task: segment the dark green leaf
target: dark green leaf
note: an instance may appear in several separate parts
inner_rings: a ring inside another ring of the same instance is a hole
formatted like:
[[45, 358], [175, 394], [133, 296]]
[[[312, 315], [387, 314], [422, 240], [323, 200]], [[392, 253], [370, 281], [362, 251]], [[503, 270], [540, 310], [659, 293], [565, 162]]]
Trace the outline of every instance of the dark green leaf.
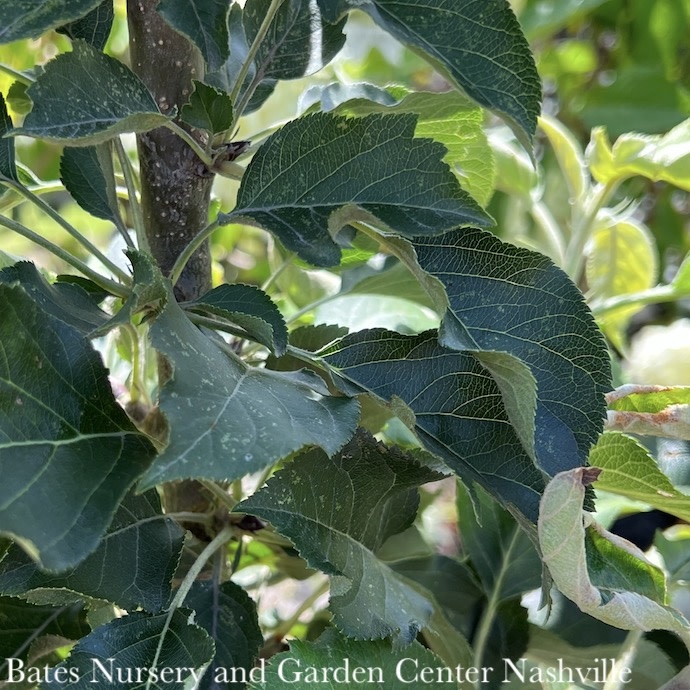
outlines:
[[536, 130], [537, 118], [541, 109], [541, 84], [529, 47], [509, 4], [504, 0], [488, 3], [484, 0], [437, 0], [433, 5], [423, 0], [318, 0], [326, 20], [333, 21], [350, 9], [355, 8], [367, 12], [375, 22], [397, 39], [420, 53], [479, 104], [498, 112], [508, 121], [528, 148]]
[[247, 219], [271, 231], [290, 249], [314, 265], [327, 266], [339, 263], [341, 251], [332, 238], [343, 226], [355, 220], [377, 219], [388, 229], [408, 237], [440, 234], [458, 226], [472, 224], [487, 225], [492, 221], [461, 187], [442, 159], [445, 153], [444, 146], [427, 139], [414, 139], [415, 115], [388, 116], [374, 115], [364, 118], [343, 118], [323, 112], [300, 118], [287, 124], [263, 144], [247, 168], [240, 187], [236, 210], [220, 219], [225, 223]]
[[260, 470], [306, 445], [319, 445], [330, 454], [341, 448], [354, 432], [358, 417], [358, 405], [353, 399], [329, 397], [321, 378], [307, 372], [286, 374], [247, 366], [226, 348], [225, 351], [196, 329], [172, 298], [164, 311], [150, 327], [153, 346], [166, 356], [174, 369], [173, 377], [161, 391], [160, 408], [170, 422], [171, 432], [168, 446], [142, 480], [142, 488], [149, 488], [160, 482], [193, 477], [229, 480]]
[[81, 604], [60, 607], [38, 606], [10, 597], [0, 597], [0, 682], [7, 678], [8, 660], [13, 657], [25, 660], [30, 645], [42, 635], [53, 635], [68, 640], [76, 640], [89, 633], [89, 627], [85, 621], [85, 614]]
[[[529, 367], [537, 382], [537, 398], [534, 441], [538, 465], [550, 475], [585, 464], [589, 451], [602, 429], [605, 410], [604, 394], [610, 390], [610, 361], [605, 343], [581, 294], [565, 274], [543, 255], [505, 243], [489, 233], [477, 229], [446, 234], [443, 238], [418, 239], [414, 243], [420, 265], [444, 284], [451, 304], [438, 338], [447, 347], [479, 353], [493, 351], [509, 353]], [[488, 369], [491, 365], [482, 359]]]
[[107, 41], [112, 27], [114, 16], [113, 0], [103, 0], [100, 5], [84, 16], [57, 29], [58, 33], [62, 33], [68, 36], [73, 40], [82, 39], [98, 50], [103, 50]]
[[542, 565], [533, 543], [512, 515], [482, 490], [478, 490], [471, 495], [459, 484], [457, 490], [458, 523], [460, 528], [463, 552], [468, 555], [479, 577], [488, 598], [499, 603], [540, 587], [542, 579]]
[[[258, 84], [258, 88], [250, 100], [246, 113], [259, 107], [272, 91], [277, 80], [297, 79], [317, 71], [330, 62], [343, 46], [345, 39], [343, 32], [345, 20], [330, 23], [324, 22], [317, 7], [309, 0], [285, 0], [276, 13], [252, 63], [240, 91], [240, 100], [244, 100], [248, 87]], [[240, 70], [248, 55], [249, 48], [255, 40], [271, 4], [271, 0], [247, 0], [243, 9], [236, 3], [232, 6], [229, 17], [230, 57], [218, 71], [207, 75], [207, 82], [231, 93], [239, 75]]]
[[93, 298], [82, 288], [78, 285], [64, 282], [48, 283], [41, 273], [37, 270], [33, 263], [23, 261], [0, 270], [0, 284], [12, 285], [18, 283], [42, 310], [76, 329], [83, 335], [87, 336], [97, 329], [103, 326], [109, 317], [107, 313], [101, 310]]
[[118, 222], [118, 212], [113, 179], [113, 185], [108, 185], [101, 156], [97, 146], [87, 147], [65, 147], [60, 162], [60, 173], [62, 182], [79, 206], [92, 215], [116, 223]]
[[[138, 611], [99, 627], [78, 642], [66, 661], [58, 665], [55, 670], [64, 668], [63, 673], [74, 673], [80, 680], [68, 683], [71, 690], [85, 690], [106, 685], [116, 690], [131, 690], [135, 688], [144, 688], [149, 678], [149, 672], [153, 674], [165, 669], [180, 670], [180, 682], [165, 681], [157, 677], [153, 679], [152, 687], [158, 690], [178, 690], [185, 684], [194, 688], [193, 680], [199, 677], [202, 670], [214, 655], [213, 642], [202, 628], [190, 622], [190, 614], [178, 609], [173, 613], [156, 665], [156, 651], [160, 637], [165, 631], [166, 612], [153, 617]], [[55, 679], [41, 685], [42, 690], [64, 690], [66, 684]], [[138, 669], [142, 676], [137, 683], [136, 676], [127, 683], [128, 673], [136, 674]]]
[[229, 50], [227, 19], [229, 4], [227, 0], [190, 0], [186, 2], [180, 2], [176, 0], [162, 0], [156, 9], [174, 29], [188, 38], [198, 47], [202, 54], [210, 71], [218, 69], [228, 58]]
[[34, 562], [17, 546], [13, 546], [0, 563], [0, 593], [18, 595], [34, 590], [60, 589], [115, 603], [123, 609], [134, 610], [140, 607], [148, 611], [157, 612], [165, 606], [170, 596], [172, 578], [177, 566], [185, 534], [177, 523], [162, 514], [159, 497], [154, 490], [141, 495], [129, 494], [120, 506], [109, 529], [96, 550], [73, 570], [55, 575], [41, 572]]
[[309, 565], [331, 575], [331, 606], [337, 627], [350, 636], [359, 639], [374, 639], [393, 635], [397, 643], [409, 644], [431, 616], [431, 603], [407, 584], [376, 556], [376, 552], [389, 537], [408, 528], [414, 520], [419, 501], [417, 485], [442, 478], [440, 474], [419, 465], [397, 449], [389, 449], [361, 432], [330, 460], [321, 450], [307, 450], [274, 476], [264, 488], [238, 505], [236, 510], [253, 514], [272, 523], [279, 532], [290, 538]]
[[68, 144], [97, 144], [124, 132], [144, 132], [164, 124], [169, 119], [160, 112], [153, 97], [138, 77], [119, 61], [98, 51], [83, 41], [75, 41], [72, 52], [62, 54], [46, 64], [45, 70], [29, 88], [28, 93], [34, 104], [32, 111], [25, 118], [23, 128], [14, 129], [15, 133]]
[[224, 132], [233, 125], [233, 115], [232, 102], [227, 94], [203, 83], [195, 80], [194, 87], [190, 100], [182, 109], [180, 115], [181, 119], [193, 127], [209, 131], [213, 134]]
[[3, 19], [0, 29], [0, 43], [9, 43], [24, 38], [34, 38], [48, 30], [78, 19], [84, 16], [99, 4], [102, 0], [1, 0], [0, 5], [0, 13]]
[[[290, 641], [290, 650], [273, 657], [266, 669], [265, 680], [252, 683], [250, 687], [256, 690], [282, 690], [287, 687], [297, 690], [313, 690], [314, 682], [326, 690], [341, 690], [345, 687], [357, 690], [368, 688], [384, 688], [388, 690], [407, 690], [411, 688], [429, 687], [429, 683], [420, 682], [419, 677], [423, 668], [433, 669], [433, 675], [447, 673], [444, 664], [432, 653], [416, 641], [402, 650], [396, 650], [389, 641], [358, 641], [348, 638], [333, 628], [329, 628], [313, 643], [296, 640]], [[320, 680], [307, 680], [309, 667], [315, 668]], [[321, 669], [333, 669], [325, 683], [321, 678]], [[453, 669], [450, 676], [443, 674], [443, 678], [455, 678]], [[298, 671], [302, 671], [301, 676], [296, 675]]]
[[0, 492], [0, 531], [13, 536], [46, 570], [59, 571], [73, 567], [95, 549], [127, 490], [148, 465], [154, 452], [149, 442], [135, 429], [113, 397], [106, 370], [87, 340], [71, 327], [46, 313], [19, 287], [0, 286], [0, 474], [4, 477]]
[[213, 662], [205, 674], [199, 686], [200, 690], [224, 688], [226, 690], [243, 690], [246, 684], [239, 682], [233, 682], [229, 679], [227, 683], [213, 682], [224, 669], [238, 669], [236, 677], [240, 677], [241, 668], [248, 674], [253, 667], [264, 639], [258, 623], [255, 603], [242, 588], [229, 580], [216, 588], [215, 583], [196, 581], [185, 601], [187, 605], [195, 611], [195, 622], [206, 630], [215, 643], [216, 650]]
[[539, 497], [545, 487], [543, 477], [523, 448], [504, 408], [501, 392], [495, 380], [476, 358], [469, 354], [448, 349], [439, 345], [435, 330], [412, 337], [377, 329], [351, 334], [335, 345], [325, 359], [348, 382], [355, 384], [355, 391], [369, 392], [388, 402], [397, 396], [416, 414], [416, 429], [424, 445], [456, 472], [467, 486], [476, 481], [506, 505], [514, 506], [532, 521], [537, 519]]
[[8, 113], [3, 96], [0, 92], [0, 178], [4, 178], [18, 182], [19, 180], [16, 169], [15, 160], [14, 139], [4, 136], [13, 129], [13, 125]]
[[275, 304], [266, 293], [256, 287], [242, 284], [225, 284], [215, 288], [187, 306], [192, 309], [206, 311], [234, 322], [247, 331], [249, 336], [274, 351], [277, 356], [282, 355], [287, 349], [288, 334], [284, 319]]

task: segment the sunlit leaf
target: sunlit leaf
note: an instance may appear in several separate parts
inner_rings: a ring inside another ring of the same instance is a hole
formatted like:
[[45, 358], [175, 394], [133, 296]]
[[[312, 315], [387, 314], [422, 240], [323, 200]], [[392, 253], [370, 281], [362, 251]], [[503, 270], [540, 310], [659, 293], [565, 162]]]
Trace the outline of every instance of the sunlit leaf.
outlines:
[[584, 154], [579, 143], [568, 129], [556, 119], [543, 113], [539, 119], [539, 127], [546, 135], [555, 154], [568, 187], [570, 197], [574, 203], [586, 193], [589, 185], [589, 176], [584, 158]]
[[338, 263], [341, 252], [332, 237], [346, 224], [354, 221], [375, 219], [393, 232], [411, 237], [440, 234], [454, 227], [471, 224], [488, 225], [491, 220], [461, 187], [442, 159], [445, 151], [440, 144], [426, 139], [414, 139], [415, 115], [386, 116], [374, 115], [364, 118], [346, 118], [318, 112], [290, 122], [269, 138], [261, 147], [249, 165], [242, 181], [235, 211], [219, 218], [224, 224], [242, 219], [251, 221], [275, 234], [284, 245], [314, 265], [327, 266]]
[[140, 79], [121, 62], [98, 51], [83, 41], [75, 41], [72, 51], [58, 56], [45, 65], [45, 70], [29, 88], [28, 93], [34, 105], [21, 127], [13, 133], [69, 144], [97, 144], [124, 132], [144, 132], [164, 124], [169, 119], [161, 113], [153, 97]]
[[407, 584], [376, 556], [376, 551], [389, 537], [406, 529], [414, 520], [419, 500], [416, 487], [423, 483], [441, 478], [439, 474], [416, 463], [396, 449], [388, 449], [361, 432], [330, 460], [321, 450], [306, 451], [271, 478], [265, 487], [238, 505], [236, 510], [253, 514], [272, 523], [276, 530], [290, 538], [306, 562], [331, 576], [331, 607], [336, 625], [349, 636], [358, 639], [376, 639], [392, 635], [397, 643], [409, 644], [429, 619], [432, 608], [430, 602]]

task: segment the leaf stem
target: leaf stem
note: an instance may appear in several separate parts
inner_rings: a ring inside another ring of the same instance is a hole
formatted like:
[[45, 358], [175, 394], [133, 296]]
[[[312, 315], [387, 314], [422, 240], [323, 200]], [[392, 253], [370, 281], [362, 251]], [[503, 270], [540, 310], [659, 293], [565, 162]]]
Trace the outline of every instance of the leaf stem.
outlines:
[[637, 653], [637, 646], [642, 638], [643, 630], [632, 630], [627, 635], [622, 646], [621, 651], [613, 665], [602, 689], [603, 690], [623, 690], [629, 681], [624, 679], [623, 671], [631, 668]]
[[211, 156], [209, 156], [205, 149], [196, 141], [192, 135], [179, 125], [172, 120], [167, 120], [163, 125], [175, 133], [179, 137], [187, 143], [190, 148], [194, 151], [202, 162], [210, 169], [212, 168], [214, 162]]
[[169, 277], [173, 286], [177, 283], [187, 263], [192, 256], [203, 244], [218, 226], [218, 218], [200, 231], [197, 234], [187, 245], [177, 258], [170, 272]]
[[674, 288], [673, 284], [668, 285], [659, 286], [638, 292], [614, 296], [598, 303], [591, 304], [590, 308], [596, 317], [602, 317], [613, 311], [622, 307], [631, 306], [641, 306], [649, 304], [668, 302], [677, 300], [688, 296], [688, 292], [681, 292]]
[[300, 605], [293, 615], [288, 619], [282, 622], [276, 627], [272, 633], [273, 638], [279, 640], [286, 636], [299, 620], [303, 613], [313, 607], [316, 602], [329, 588], [329, 583], [326, 579], [318, 586], [311, 593]]
[[145, 225], [143, 215], [139, 201], [137, 197], [137, 186], [135, 182], [133, 169], [129, 158], [122, 144], [120, 137], [116, 137], [114, 142], [117, 155], [125, 182], [134, 227], [137, 240], [137, 246], [143, 251], [151, 252], [145, 230]]
[[129, 296], [129, 290], [124, 286], [103, 276], [65, 250], [17, 222], [0, 215], [0, 225], [9, 229], [39, 245], [89, 278], [95, 283], [108, 292], [117, 296], [125, 298]]
[[4, 63], [0, 63], [0, 72], [4, 73], [10, 76], [16, 80], [27, 86], [31, 85], [35, 80], [35, 79], [19, 71]]
[[123, 269], [116, 264], [99, 250], [92, 242], [85, 237], [73, 226], [68, 222], [45, 201], [40, 197], [32, 192], [22, 184], [10, 181], [6, 183], [11, 186], [17, 192], [35, 205], [59, 225], [75, 239], [95, 258], [104, 266], [109, 269], [112, 273], [125, 283], [131, 283], [131, 276]]
[[262, 285], [261, 288], [265, 293], [271, 287], [285, 270], [289, 267], [296, 256], [296, 252], [290, 252], [273, 271], [271, 274]]
[[559, 266], [563, 266], [565, 261], [565, 248], [560, 227], [551, 213], [544, 203], [539, 201], [532, 204], [530, 208], [530, 212], [534, 220], [542, 231], [545, 242], [548, 246], [547, 252]]
[[[474, 647], [474, 666], [478, 668], [482, 667], [482, 662], [488, 641], [500, 602], [500, 598], [503, 587], [503, 582], [507, 573], [507, 567], [512, 561], [512, 552], [518, 543], [520, 534], [520, 527], [515, 527], [511, 540], [503, 554], [500, 568], [495, 577], [490, 595], [486, 606], [481, 617]], [[479, 689], [479, 683], [476, 687]]]
[[240, 93], [246, 77], [257, 53], [267, 34], [271, 24], [284, 0], [272, 0], [253, 41], [249, 49], [246, 57], [241, 67], [230, 95], [233, 106], [234, 121], [237, 122], [245, 109], [258, 83], [255, 76], [252, 82], [242, 96], [241, 102], [239, 101]]
[[212, 481], [200, 479], [200, 482], [212, 495], [220, 501], [220, 503], [230, 511], [232, 511], [236, 503], [232, 497], [222, 488]]
[[[175, 611], [182, 605], [191, 588], [207, 562], [219, 548], [223, 547], [233, 537], [233, 527], [225, 527], [203, 550], [187, 573], [180, 585], [170, 606], [163, 628], [161, 632], [151, 668], [155, 669], [162, 653], [163, 644]], [[153, 679], [150, 674], [144, 690], [151, 690]]]

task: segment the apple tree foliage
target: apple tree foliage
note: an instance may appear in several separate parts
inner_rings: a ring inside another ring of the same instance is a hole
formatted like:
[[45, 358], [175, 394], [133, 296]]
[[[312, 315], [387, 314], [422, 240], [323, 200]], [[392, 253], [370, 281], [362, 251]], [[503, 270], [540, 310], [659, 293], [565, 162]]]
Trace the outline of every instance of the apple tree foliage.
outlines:
[[[0, 103], [0, 225], [53, 253], [71, 273], [51, 274], [27, 260], [1, 255], [0, 271], [0, 682], [7, 679], [9, 659], [53, 668], [22, 686], [61, 687], [59, 668], [68, 670], [72, 688], [93, 687], [93, 659], [152, 670], [143, 686], [173, 688], [154, 671], [177, 666], [199, 688], [246, 688], [244, 680], [224, 678], [220, 670], [250, 671], [260, 656], [272, 657], [256, 687], [283, 688], [277, 665], [287, 654], [304, 665], [323, 667], [349, 658], [355, 665], [389, 669], [404, 657], [429, 667], [493, 666], [489, 686], [501, 685], [504, 658], [548, 663], [547, 649], [576, 663], [577, 645], [529, 619], [520, 597], [542, 590], [544, 608], [573, 606], [572, 617], [596, 626], [597, 656], [625, 654], [622, 638], [602, 633], [620, 628], [689, 638], [690, 624], [669, 602], [668, 573], [607, 532], [592, 517], [598, 488], [690, 518], [688, 502], [655, 465], [646, 448], [619, 430], [653, 434], [659, 413], [687, 403], [684, 388], [605, 396], [612, 390], [610, 349], [579, 287], [585, 241], [602, 249], [586, 266], [590, 285], [604, 285], [597, 307], [608, 315], [646, 298], [606, 291], [606, 258], [613, 240], [592, 225], [620, 181], [635, 174], [684, 186], [690, 175], [672, 150], [676, 140], [630, 139], [612, 148], [602, 130], [586, 158], [562, 126], [541, 118], [542, 86], [523, 30], [506, 0], [151, 0], [130, 3], [130, 63], [106, 50], [115, 12], [111, 0], [0, 1], [0, 43], [17, 43], [57, 30], [70, 47], [30, 70], [12, 72], [15, 82]], [[345, 45], [347, 22], [363, 17], [425, 60], [444, 78], [444, 88], [432, 92], [315, 79], [301, 100], [301, 112], [247, 135], [248, 115], [267, 111], [282, 83], [323, 73]], [[538, 123], [558, 157], [582, 220], [563, 252], [548, 255], [506, 241], [486, 207], [495, 186], [536, 203], [538, 186], [532, 162]], [[260, 228], [281, 260], [263, 286], [216, 279], [214, 288], [202, 259], [210, 237], [228, 227]], [[23, 160], [19, 136], [61, 147], [60, 185], [85, 213], [111, 223], [126, 250], [116, 256], [93, 243], [44, 199], [46, 184]], [[420, 486], [455, 477], [462, 557], [432, 553], [419, 534]], [[272, 625], [259, 617], [250, 571], [268, 568], [274, 581], [317, 582], [295, 615]], [[380, 301], [388, 327], [315, 325], [308, 320], [329, 300], [365, 322], [373, 298]], [[488, 116], [511, 131], [514, 150], [522, 147], [511, 176], [495, 163], [482, 123]], [[53, 240], [14, 212], [31, 204], [70, 234], [79, 251]], [[300, 303], [305, 277], [327, 268], [340, 280], [338, 294]], [[212, 180], [217, 176], [235, 181], [233, 203], [208, 202]], [[159, 43], [181, 70], [161, 70], [139, 58]], [[298, 618], [328, 592], [328, 604], [306, 629]], [[180, 150], [179, 166], [157, 173], [168, 149]], [[161, 98], [156, 80], [173, 82], [176, 102]], [[108, 374], [118, 366], [128, 370], [125, 387]], [[275, 287], [292, 281], [293, 301], [277, 294]], [[682, 297], [689, 268], [669, 288]], [[659, 548], [683, 570], [670, 541]], [[621, 237], [633, 237], [624, 219], [615, 219]], [[613, 343], [621, 322], [603, 322]], [[139, 160], [122, 135], [136, 134]]]

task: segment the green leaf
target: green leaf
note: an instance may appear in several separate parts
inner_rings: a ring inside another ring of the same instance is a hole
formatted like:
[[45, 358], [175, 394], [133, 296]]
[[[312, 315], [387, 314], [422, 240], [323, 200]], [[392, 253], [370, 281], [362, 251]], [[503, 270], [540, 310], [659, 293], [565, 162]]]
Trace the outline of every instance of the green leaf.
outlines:
[[74, 569], [54, 575], [42, 572], [19, 547], [13, 546], [0, 562], [0, 592], [11, 595], [34, 594], [35, 590], [68, 590], [87, 597], [112, 602], [127, 610], [134, 610], [140, 607], [147, 611], [158, 612], [167, 604], [171, 591], [171, 581], [178, 563], [184, 539], [184, 532], [176, 522], [162, 514], [159, 497], [154, 490], [141, 495], [129, 494], [121, 504], [107, 532], [96, 550]]
[[284, 319], [275, 304], [266, 293], [256, 287], [242, 284], [226, 284], [217, 287], [206, 293], [195, 301], [185, 306], [190, 309], [208, 312], [232, 321], [247, 331], [250, 337], [267, 347], [279, 357], [287, 350], [288, 334]]
[[367, 12], [376, 23], [402, 43], [421, 53], [426, 59], [479, 104], [500, 113], [516, 132], [519, 138], [529, 151], [541, 106], [541, 84], [528, 44], [508, 3], [504, 2], [487, 3], [480, 0], [470, 0], [460, 3], [455, 0], [439, 0], [431, 5], [425, 0], [318, 0], [325, 17], [331, 22], [352, 7]]
[[[60, 176], [65, 187], [80, 207], [92, 215], [115, 223], [119, 223], [119, 215], [114, 178], [112, 174], [112, 166], [107, 167], [109, 152], [104, 150], [100, 147], [88, 146], [90, 147], [65, 147], [60, 162]], [[108, 170], [108, 177], [113, 179], [105, 179]]]
[[97, 7], [84, 16], [57, 29], [58, 33], [62, 33], [68, 36], [73, 40], [82, 39], [98, 50], [103, 50], [106, 44], [112, 27], [114, 16], [113, 0], [103, 0]]
[[64, 282], [48, 283], [32, 262], [23, 261], [0, 270], [0, 284], [10, 285], [19, 284], [38, 306], [42, 310], [76, 329], [84, 336], [88, 336], [104, 325], [109, 318], [108, 314], [100, 309], [92, 297], [79, 285]]
[[181, 3], [175, 0], [161, 0], [156, 9], [174, 29], [188, 38], [199, 48], [205, 60], [209, 70], [216, 70], [227, 60], [229, 53], [229, 43], [227, 23], [227, 18], [229, 5], [227, 0], [193, 0]]
[[21, 288], [0, 285], [0, 427], [0, 473], [5, 478], [0, 491], [0, 531], [11, 536], [48, 570], [59, 571], [73, 567], [95, 549], [127, 490], [148, 465], [154, 452], [146, 438], [136, 430], [115, 400], [102, 362], [87, 340], [71, 327], [44, 312]]
[[223, 688], [227, 690], [242, 690], [246, 685], [240, 682], [214, 683], [214, 678], [224, 670], [231, 669], [242, 669], [248, 674], [252, 669], [263, 642], [263, 636], [258, 624], [256, 607], [253, 601], [242, 588], [230, 581], [225, 582], [219, 586], [214, 582], [196, 581], [184, 602], [195, 611], [195, 622], [206, 631], [213, 640], [216, 648], [214, 659], [199, 686], [200, 690]]
[[15, 1], [5, 0], [0, 5], [0, 11], [3, 17], [3, 24], [0, 30], [0, 43], [9, 43], [24, 38], [35, 38], [50, 29], [78, 19], [84, 16], [99, 4], [102, 0], [42, 0], [38, 2], [34, 0], [19, 0]]
[[206, 130], [214, 134], [220, 133], [229, 129], [233, 123], [233, 115], [232, 102], [227, 94], [202, 82], [193, 80], [194, 89], [188, 103], [183, 106], [180, 116], [183, 121], [196, 128]]
[[13, 130], [13, 125], [8, 113], [3, 95], [0, 92], [0, 178], [19, 182], [15, 161], [14, 140], [10, 137], [4, 136]]
[[585, 483], [590, 481], [596, 470], [577, 468], [557, 475], [548, 484], [541, 502], [538, 530], [542, 556], [557, 588], [585, 613], [616, 627], [634, 630], [659, 629], [673, 631], [686, 636], [690, 626], [679, 612], [665, 605], [663, 590], [664, 574], [646, 560], [643, 553], [629, 542], [602, 529], [586, 513], [584, 522], [582, 508], [585, 495]]
[[676, 535], [670, 538], [659, 530], [655, 534], [654, 544], [662, 557], [664, 562], [665, 570], [668, 574], [671, 581], [678, 582], [682, 585], [690, 578], [690, 555], [689, 542], [687, 533]]
[[509, 130], [505, 128], [492, 128], [488, 134], [488, 140], [491, 146], [496, 167], [495, 188], [510, 195], [522, 197], [525, 201], [532, 204], [532, 194], [539, 194], [539, 178], [534, 166], [526, 152], [519, 147], [513, 136], [509, 136]]
[[414, 115], [388, 116], [373, 115], [365, 118], [344, 118], [318, 112], [289, 122], [263, 144], [249, 165], [241, 183], [236, 208], [231, 214], [219, 216], [221, 224], [247, 220], [271, 231], [290, 249], [312, 264], [326, 266], [339, 263], [341, 250], [332, 238], [345, 225], [355, 220], [380, 221], [390, 231], [408, 236], [436, 235], [462, 225], [491, 223], [490, 219], [461, 187], [446, 165], [441, 162], [445, 151], [441, 145], [426, 139], [413, 139], [416, 120]]
[[33, 605], [19, 599], [8, 597], [0, 597], [0, 669], [0, 679], [6, 678], [9, 658], [26, 659], [27, 652], [31, 644], [43, 635], [58, 636], [66, 640], [77, 640], [90, 631], [85, 621], [85, 614], [81, 604], [58, 607]]
[[[331, 61], [343, 46], [345, 39], [343, 32], [345, 20], [329, 23], [323, 20], [317, 7], [309, 0], [285, 0], [277, 11], [259, 48], [240, 89], [240, 100], [244, 100], [251, 85], [259, 86], [244, 112], [249, 112], [259, 107], [272, 91], [277, 80], [296, 79], [312, 74]], [[206, 77], [207, 82], [228, 92], [232, 92], [243, 64], [248, 56], [249, 48], [255, 40], [273, 0], [247, 0], [242, 9], [236, 2], [231, 8], [229, 17], [230, 55], [226, 63]]]
[[544, 489], [544, 478], [526, 453], [504, 409], [501, 392], [495, 380], [473, 355], [445, 348], [438, 344], [437, 333], [433, 331], [416, 336], [407, 336], [378, 329], [351, 334], [337, 343], [326, 353], [325, 360], [346, 383], [345, 388], [370, 393], [388, 402], [396, 396], [409, 406], [416, 416], [416, 430], [425, 447], [437, 455], [467, 483], [477, 482], [504, 504], [513, 506], [534, 522], [537, 517], [539, 497]]
[[[423, 669], [431, 669], [426, 673], [435, 675], [447, 673], [445, 666], [435, 655], [416, 641], [403, 650], [395, 649], [388, 640], [366, 642], [350, 639], [333, 628], [329, 628], [313, 643], [297, 640], [290, 640], [290, 650], [272, 657], [266, 668], [265, 679], [251, 683], [252, 690], [282, 690], [288, 685], [296, 690], [312, 690], [315, 683], [327, 690], [341, 690], [346, 687], [358, 690], [365, 688], [385, 688], [389, 690], [404, 690], [421, 687], [419, 678]], [[333, 669], [326, 680], [322, 680], [322, 669]], [[455, 678], [453, 669], [449, 678]]]
[[690, 405], [690, 386], [667, 387], [663, 386], [640, 386], [632, 384], [621, 387], [608, 396], [610, 410], [656, 414], [673, 405]]
[[582, 198], [586, 193], [589, 187], [589, 176], [583, 153], [579, 143], [568, 129], [556, 119], [543, 113], [539, 119], [539, 127], [546, 135], [555, 154], [568, 187], [570, 198], [574, 203]]
[[358, 417], [358, 405], [351, 399], [330, 397], [320, 378], [308, 372], [288, 374], [250, 367], [197, 330], [171, 298], [164, 311], [151, 326], [152, 343], [170, 362], [175, 372], [160, 394], [160, 408], [170, 422], [171, 434], [167, 448], [156, 460], [141, 482], [142, 488], [149, 488], [160, 482], [195, 477], [229, 480], [260, 470], [306, 445], [318, 445], [331, 454], [341, 448], [354, 432]]
[[[505, 243], [489, 233], [477, 229], [447, 234], [439, 238], [417, 239], [414, 243], [420, 265], [444, 284], [451, 304], [438, 337], [441, 343], [451, 348], [478, 353], [480, 361], [491, 371], [493, 366], [481, 355], [485, 351], [505, 352], [526, 364], [536, 379], [537, 387], [534, 445], [539, 466], [550, 475], [585, 463], [590, 448], [600, 433], [605, 412], [604, 394], [610, 389], [610, 360], [604, 340], [579, 291], [566, 275], [543, 255]], [[512, 379], [518, 395], [524, 374]], [[505, 381], [510, 381], [508, 367], [504, 367]], [[518, 435], [525, 440], [528, 431], [524, 430]], [[500, 385], [507, 401], [506, 385]], [[516, 425], [515, 409], [510, 420]], [[519, 404], [519, 395], [513, 398]]]
[[276, 530], [290, 539], [310, 566], [321, 570], [331, 576], [331, 607], [337, 627], [349, 636], [358, 639], [376, 639], [392, 635], [397, 644], [409, 644], [431, 616], [431, 604], [376, 557], [376, 552], [389, 537], [408, 528], [414, 520], [419, 501], [416, 487], [425, 482], [441, 479], [442, 475], [418, 465], [399, 450], [387, 448], [361, 432], [330, 460], [321, 450], [306, 451], [271, 478], [265, 487], [238, 505], [235, 510], [255, 515], [272, 523]]
[[[644, 291], [657, 284], [658, 264], [656, 243], [652, 234], [646, 226], [633, 218], [621, 218], [612, 214], [600, 213], [594, 223], [587, 249], [586, 277], [591, 293], [589, 303], [595, 310], [597, 304], [612, 297]], [[630, 319], [642, 306], [633, 305], [608, 312], [599, 319], [600, 327], [618, 347], [624, 346], [625, 335], [624, 330]]]
[[13, 130], [14, 133], [74, 145], [77, 141], [80, 145], [101, 143], [117, 135], [128, 132], [144, 132], [162, 125], [170, 119], [160, 112], [154, 98], [140, 79], [124, 65], [117, 60], [98, 51], [83, 41], [75, 41], [72, 52], [61, 54], [46, 64], [44, 71], [27, 90], [34, 104], [32, 111], [25, 118], [23, 127]]
[[635, 175], [639, 175], [653, 181], [665, 181], [687, 191], [690, 187], [690, 120], [685, 120], [663, 135], [648, 135], [633, 133], [627, 133], [619, 136], [612, 148], [604, 128], [598, 127], [593, 129], [587, 152], [591, 172], [595, 179], [602, 184], [614, 183]]
[[[152, 616], [139, 612], [132, 612], [126, 616], [99, 627], [78, 642], [67, 659], [56, 667], [53, 672], [54, 680], [42, 683], [41, 690], [64, 690], [65, 682], [58, 682], [58, 668], [70, 679], [69, 687], [74, 690], [82, 690], [105, 685], [121, 690], [144, 687], [151, 674], [157, 674], [152, 680], [156, 690], [179, 690], [183, 685], [194, 688], [194, 683], [213, 656], [214, 650], [213, 642], [204, 630], [190, 621], [190, 614], [179, 609], [173, 613], [167, 632], [165, 628], [167, 612]], [[158, 676], [167, 668], [174, 672], [180, 668], [180, 682], [164, 680]], [[157, 646], [161, 635], [165, 635], [160, 655], [155, 663]], [[138, 669], [142, 676], [137, 680], [136, 675], [128, 683], [128, 673], [136, 674]], [[72, 674], [76, 675], [79, 680], [71, 681]]]
[[458, 524], [460, 528], [463, 551], [470, 559], [488, 599], [499, 603], [540, 587], [542, 579], [542, 565], [532, 541], [513, 516], [482, 490], [475, 491], [471, 496], [463, 486], [459, 485], [457, 491]]
[[590, 464], [603, 470], [597, 481], [597, 488], [602, 490], [646, 503], [653, 507], [675, 515], [683, 520], [690, 520], [690, 498], [676, 489], [658, 467], [655, 461], [646, 448], [633, 438], [617, 433], [609, 432], [602, 435], [590, 454]]
[[[448, 149], [444, 159], [461, 184], [481, 206], [485, 206], [493, 193], [495, 170], [493, 155], [483, 128], [484, 114], [482, 110], [460, 93], [453, 91], [443, 93], [423, 92], [407, 93], [397, 101], [387, 91], [383, 91], [392, 101], [381, 103], [361, 98], [342, 102], [335, 113], [361, 116], [373, 113], [386, 113], [393, 114], [414, 113], [419, 115], [414, 137], [430, 138], [443, 144]], [[328, 98], [331, 102], [338, 94], [328, 93]], [[399, 89], [391, 88], [396, 95]], [[347, 91], [340, 97], [346, 98]], [[333, 107], [339, 102], [335, 100]]]

